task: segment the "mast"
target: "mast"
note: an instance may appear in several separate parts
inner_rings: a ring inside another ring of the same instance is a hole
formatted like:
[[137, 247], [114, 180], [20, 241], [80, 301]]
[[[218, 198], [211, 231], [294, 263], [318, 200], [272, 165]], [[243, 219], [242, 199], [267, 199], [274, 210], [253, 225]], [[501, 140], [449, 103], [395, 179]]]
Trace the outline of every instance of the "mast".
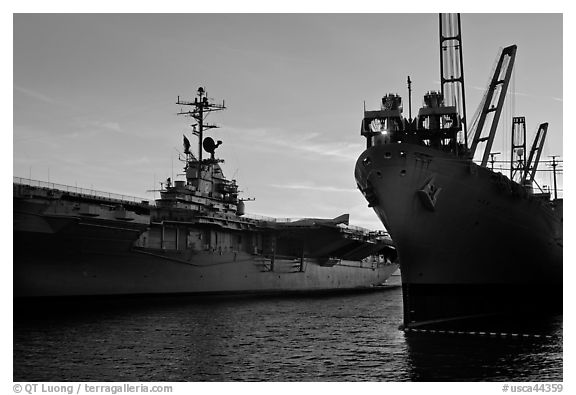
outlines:
[[501, 154], [500, 152], [491, 152], [490, 155], [491, 168], [492, 172], [494, 170], [495, 156]]
[[[522, 178], [526, 170], [526, 136], [525, 117], [513, 117], [511, 140], [510, 172], [510, 180], [514, 181], [514, 176], [519, 173]], [[517, 159], [513, 158], [516, 154]]]
[[553, 172], [554, 192], [554, 200], [556, 200], [558, 199], [557, 194], [557, 185], [556, 172], [556, 168], [559, 163], [559, 162], [556, 161], [556, 157], [557, 159], [558, 155], [553, 155], [555, 156], [551, 156], [552, 160], [552, 163], [549, 165], [553, 167]]
[[458, 113], [461, 119], [462, 128], [464, 132], [464, 144], [467, 149], [468, 134], [465, 99], [464, 72], [463, 61], [462, 42], [460, 14], [439, 14], [440, 57], [441, 92], [446, 106], [455, 106]]
[[205, 117], [210, 113], [214, 111], [219, 111], [225, 109], [224, 101], [220, 104], [210, 103], [204, 88], [200, 86], [197, 91], [197, 96], [193, 102], [181, 100], [179, 95], [176, 104], [186, 106], [192, 107], [192, 110], [179, 112], [178, 115], [186, 115], [195, 119], [197, 123], [194, 127], [199, 126], [195, 130], [194, 134], [198, 136], [198, 161], [202, 163], [203, 151], [202, 147], [204, 130], [215, 128], [218, 126], [204, 123]]
[[409, 122], [412, 122], [411, 113], [411, 95], [412, 91], [411, 86], [411, 80], [409, 75], [407, 78], [408, 91], [409, 97], [408, 103], [409, 105]]

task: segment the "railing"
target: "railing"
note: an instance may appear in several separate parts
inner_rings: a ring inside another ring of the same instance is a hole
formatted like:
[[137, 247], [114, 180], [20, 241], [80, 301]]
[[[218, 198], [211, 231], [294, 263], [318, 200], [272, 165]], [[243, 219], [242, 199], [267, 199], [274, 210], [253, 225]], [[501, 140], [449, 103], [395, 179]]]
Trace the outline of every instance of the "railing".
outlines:
[[304, 219], [305, 218], [278, 218], [260, 215], [247, 213], [242, 216], [245, 218], [256, 220], [266, 221], [278, 223], [288, 223], [293, 222]]
[[13, 183], [18, 184], [41, 188], [57, 190], [84, 196], [111, 199], [124, 202], [139, 203], [143, 201], [149, 201], [149, 199], [112, 193], [77, 187], [35, 180], [19, 177], [13, 177]]

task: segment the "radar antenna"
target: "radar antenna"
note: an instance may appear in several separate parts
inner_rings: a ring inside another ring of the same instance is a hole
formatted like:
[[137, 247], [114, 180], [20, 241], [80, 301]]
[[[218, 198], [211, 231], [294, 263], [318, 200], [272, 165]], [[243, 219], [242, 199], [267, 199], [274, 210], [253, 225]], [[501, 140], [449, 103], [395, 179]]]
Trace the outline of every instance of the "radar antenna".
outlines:
[[194, 134], [198, 136], [198, 158], [199, 162], [202, 162], [203, 131], [206, 130], [219, 127], [215, 125], [205, 124], [205, 119], [208, 114], [214, 111], [219, 111], [225, 109], [224, 101], [220, 104], [211, 103], [204, 88], [200, 87], [197, 91], [197, 97], [192, 101], [181, 100], [179, 95], [176, 104], [184, 106], [188, 106], [192, 107], [192, 110], [186, 111], [181, 111], [177, 114], [189, 116], [195, 119], [197, 123], [194, 127]]

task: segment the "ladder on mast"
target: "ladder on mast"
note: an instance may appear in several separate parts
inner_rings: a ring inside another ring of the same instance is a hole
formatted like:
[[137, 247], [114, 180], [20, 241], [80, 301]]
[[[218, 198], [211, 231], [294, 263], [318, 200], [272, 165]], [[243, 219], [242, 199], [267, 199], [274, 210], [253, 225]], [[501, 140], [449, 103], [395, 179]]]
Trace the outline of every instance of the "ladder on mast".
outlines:
[[[523, 178], [526, 168], [526, 130], [525, 117], [513, 117], [511, 139], [510, 173], [510, 180], [514, 181], [514, 177], [518, 174]], [[517, 159], [514, 158], [516, 153]]]
[[462, 129], [464, 133], [463, 142], [467, 148], [468, 135], [465, 98], [464, 75], [462, 45], [461, 25], [460, 14], [454, 14], [450, 13], [444, 14], [439, 14], [440, 60], [441, 91], [445, 105], [455, 107], [461, 119]]

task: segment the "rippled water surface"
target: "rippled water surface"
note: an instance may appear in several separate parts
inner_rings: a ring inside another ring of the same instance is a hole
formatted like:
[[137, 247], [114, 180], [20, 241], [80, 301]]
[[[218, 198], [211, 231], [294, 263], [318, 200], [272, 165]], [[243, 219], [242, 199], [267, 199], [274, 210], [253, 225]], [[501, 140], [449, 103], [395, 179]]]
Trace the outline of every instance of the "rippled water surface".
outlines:
[[462, 335], [406, 334], [398, 329], [402, 319], [401, 287], [376, 292], [298, 297], [275, 297], [151, 298], [144, 300], [111, 299], [94, 303], [71, 303], [47, 306], [15, 305], [14, 330], [14, 381], [421, 381], [513, 381], [562, 381], [562, 317], [552, 317], [537, 328], [549, 336], [536, 339], [509, 339]]

